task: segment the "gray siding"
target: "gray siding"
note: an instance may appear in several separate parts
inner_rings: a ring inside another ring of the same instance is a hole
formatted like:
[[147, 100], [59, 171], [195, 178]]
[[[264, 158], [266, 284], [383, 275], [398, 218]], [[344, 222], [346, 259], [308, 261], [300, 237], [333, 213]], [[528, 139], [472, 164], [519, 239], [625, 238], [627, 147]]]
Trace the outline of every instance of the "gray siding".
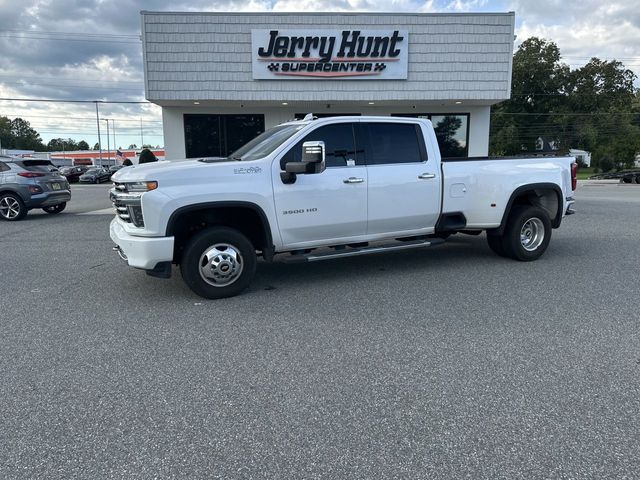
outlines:
[[[514, 21], [514, 14], [335, 14], [204, 14], [142, 12], [146, 92], [148, 100], [161, 103], [166, 100], [292, 101], [477, 100], [492, 103], [509, 98]], [[408, 79], [369, 81], [345, 80], [253, 80], [251, 72], [251, 29], [270, 28], [289, 29], [304, 28], [335, 29], [356, 28], [404, 29], [409, 30]]]

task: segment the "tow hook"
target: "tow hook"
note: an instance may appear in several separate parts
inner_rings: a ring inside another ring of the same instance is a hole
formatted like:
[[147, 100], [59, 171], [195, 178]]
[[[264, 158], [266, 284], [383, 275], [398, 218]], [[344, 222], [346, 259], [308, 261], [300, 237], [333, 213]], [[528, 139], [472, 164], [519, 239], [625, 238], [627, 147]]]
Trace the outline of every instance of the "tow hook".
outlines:
[[121, 248], [121, 247], [117, 245], [112, 248], [118, 255], [123, 261], [127, 262], [128, 260], [127, 256]]

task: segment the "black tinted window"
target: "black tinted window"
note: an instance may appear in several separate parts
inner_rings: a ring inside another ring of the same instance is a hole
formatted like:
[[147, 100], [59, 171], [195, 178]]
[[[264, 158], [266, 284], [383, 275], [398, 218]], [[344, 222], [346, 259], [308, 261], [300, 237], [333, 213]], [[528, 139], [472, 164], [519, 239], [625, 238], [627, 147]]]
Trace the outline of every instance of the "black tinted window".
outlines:
[[9, 170], [9, 166], [2, 162], [0, 162], [0, 172], [7, 171]]
[[418, 126], [414, 124], [390, 123], [368, 123], [370, 149], [367, 153], [367, 160], [369, 164], [386, 164], [420, 162], [424, 160], [418, 137]]
[[351, 123], [341, 123], [320, 127], [307, 135], [286, 153], [281, 162], [281, 166], [284, 170], [284, 163], [288, 162], [301, 161], [302, 143], [309, 141], [324, 141], [325, 145], [325, 161], [327, 167], [343, 166], [347, 166], [347, 159], [356, 161], [356, 156], [353, 132], [353, 127]]

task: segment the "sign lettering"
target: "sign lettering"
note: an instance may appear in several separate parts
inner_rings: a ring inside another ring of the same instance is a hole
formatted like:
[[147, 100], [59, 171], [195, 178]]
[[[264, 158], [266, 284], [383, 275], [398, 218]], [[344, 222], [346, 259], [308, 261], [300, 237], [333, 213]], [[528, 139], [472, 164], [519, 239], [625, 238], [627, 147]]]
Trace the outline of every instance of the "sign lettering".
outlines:
[[310, 35], [308, 31], [271, 29], [273, 30], [252, 30], [253, 79], [407, 79], [408, 32], [399, 30], [387, 31], [357, 30], [323, 31]]

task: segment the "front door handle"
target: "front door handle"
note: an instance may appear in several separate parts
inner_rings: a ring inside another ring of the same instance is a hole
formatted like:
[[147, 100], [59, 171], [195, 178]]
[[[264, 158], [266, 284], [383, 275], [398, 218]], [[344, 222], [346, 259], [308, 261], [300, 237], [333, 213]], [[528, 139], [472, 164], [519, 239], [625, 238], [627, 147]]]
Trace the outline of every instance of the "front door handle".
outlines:
[[436, 177], [436, 175], [431, 173], [424, 173], [420, 175], [417, 177], [420, 179], [432, 179]]
[[364, 182], [364, 178], [350, 177], [348, 178], [343, 180], [343, 183], [348, 184], [355, 184], [362, 183]]

